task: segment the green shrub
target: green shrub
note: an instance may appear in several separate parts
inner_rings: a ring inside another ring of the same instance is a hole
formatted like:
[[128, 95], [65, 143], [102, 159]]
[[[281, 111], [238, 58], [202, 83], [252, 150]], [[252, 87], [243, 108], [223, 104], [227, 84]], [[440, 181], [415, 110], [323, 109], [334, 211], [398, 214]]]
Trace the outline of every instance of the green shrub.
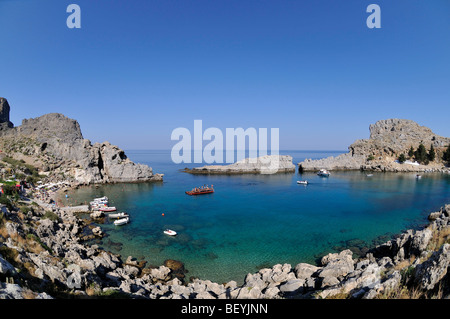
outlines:
[[55, 213], [51, 211], [46, 211], [43, 217], [41, 218], [45, 219], [49, 219], [53, 221], [58, 221], [58, 215]]

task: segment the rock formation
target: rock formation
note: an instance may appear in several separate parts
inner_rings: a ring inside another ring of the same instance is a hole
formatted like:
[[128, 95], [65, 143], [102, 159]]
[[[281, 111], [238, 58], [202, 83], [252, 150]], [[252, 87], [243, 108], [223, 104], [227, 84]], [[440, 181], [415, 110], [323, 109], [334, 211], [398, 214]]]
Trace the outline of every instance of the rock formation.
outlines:
[[136, 164], [127, 158], [124, 151], [108, 142], [91, 144], [89, 140], [83, 138], [79, 124], [76, 120], [70, 119], [61, 114], [55, 113], [46, 114], [37, 118], [23, 120], [22, 125], [15, 127], [9, 124], [9, 105], [5, 99], [1, 99], [3, 108], [1, 113], [2, 125], [9, 127], [0, 131], [2, 150], [15, 158], [30, 162], [45, 172], [52, 175], [57, 179], [61, 177], [67, 178], [71, 177], [75, 182], [84, 184], [99, 183], [149, 181], [162, 180], [162, 175], [153, 173], [152, 169], [146, 165]]
[[292, 162], [292, 157], [287, 155], [268, 155], [255, 158], [247, 158], [229, 165], [209, 165], [186, 170], [186, 172], [194, 174], [263, 174], [286, 173], [295, 171], [295, 166]]
[[13, 127], [13, 123], [11, 122], [10, 121], [9, 115], [10, 111], [10, 107], [8, 101], [4, 98], [0, 97], [0, 131]]
[[[440, 160], [445, 147], [450, 144], [450, 138], [443, 137], [433, 133], [429, 128], [421, 126], [412, 120], [396, 119], [390, 119], [379, 121], [369, 126], [370, 134], [370, 138], [357, 140], [353, 144], [349, 146], [349, 152], [336, 157], [332, 157], [316, 160], [307, 159], [299, 164], [303, 170], [317, 170], [322, 168], [330, 170], [350, 170], [355, 169], [393, 171], [411, 171], [438, 170], [442, 168], [443, 164]], [[401, 154], [407, 155], [410, 148], [417, 149], [420, 144], [423, 144], [427, 150], [433, 145], [437, 153], [436, 162], [425, 165], [420, 165], [400, 164], [395, 162]]]

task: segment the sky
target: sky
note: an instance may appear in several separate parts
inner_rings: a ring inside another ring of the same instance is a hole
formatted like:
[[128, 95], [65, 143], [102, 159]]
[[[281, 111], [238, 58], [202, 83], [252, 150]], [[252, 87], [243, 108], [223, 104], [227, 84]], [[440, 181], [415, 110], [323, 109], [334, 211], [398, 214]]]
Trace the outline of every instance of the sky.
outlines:
[[[80, 122], [83, 136], [94, 142], [108, 141], [124, 149], [171, 149], [177, 142], [170, 139], [173, 129], [184, 126], [193, 132], [194, 120], [203, 120], [203, 129], [216, 126], [225, 133], [225, 128], [279, 128], [280, 148], [292, 150], [344, 150], [357, 139], [369, 137], [369, 125], [383, 119], [394, 118], [411, 119], [443, 136], [450, 136], [450, 1], [446, 0], [296, 0], [113, 0], [0, 0], [0, 96], [7, 98], [11, 107], [11, 120], [17, 127], [24, 120], [52, 112], [61, 113]], [[369, 29], [366, 24], [368, 4], [377, 3], [381, 10], [381, 28]], [[81, 28], [67, 28], [67, 5], [77, 3], [81, 9]]]

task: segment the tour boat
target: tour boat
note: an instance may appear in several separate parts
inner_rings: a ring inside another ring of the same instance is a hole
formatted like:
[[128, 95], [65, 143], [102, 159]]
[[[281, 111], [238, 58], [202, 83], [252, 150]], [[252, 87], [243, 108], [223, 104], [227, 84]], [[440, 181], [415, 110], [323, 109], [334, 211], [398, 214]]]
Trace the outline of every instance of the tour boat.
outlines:
[[170, 236], [174, 236], [178, 234], [174, 231], [169, 229], [166, 229], [164, 232], [164, 234], [166, 234]]
[[125, 212], [120, 212], [122, 213], [111, 214], [107, 215], [111, 218], [118, 218], [123, 217], [121, 218], [128, 217], [129, 217], [129, 214]]
[[186, 191], [186, 194], [191, 195], [200, 195], [205, 194], [214, 193], [213, 185], [211, 185], [211, 187], [206, 186], [202, 187], [198, 187], [194, 188], [190, 191]]
[[115, 208], [117, 207], [102, 207], [98, 209], [99, 211], [106, 212], [110, 212], [118, 210]]
[[124, 217], [126, 218], [119, 219], [114, 221], [114, 224], [117, 226], [123, 225], [128, 223], [129, 221], [129, 217]]
[[298, 184], [302, 184], [307, 185], [308, 183], [308, 181], [304, 180], [306, 181], [297, 181]]
[[328, 177], [330, 175], [329, 171], [326, 170], [326, 169], [322, 169], [316, 174], [323, 177]]

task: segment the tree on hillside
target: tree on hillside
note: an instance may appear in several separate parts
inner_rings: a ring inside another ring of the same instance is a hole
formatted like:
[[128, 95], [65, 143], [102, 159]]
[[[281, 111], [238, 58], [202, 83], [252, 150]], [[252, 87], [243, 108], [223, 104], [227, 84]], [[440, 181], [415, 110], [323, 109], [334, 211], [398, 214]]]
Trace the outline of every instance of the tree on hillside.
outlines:
[[435, 160], [436, 156], [435, 150], [433, 144], [431, 144], [430, 149], [428, 153], [428, 157], [427, 155], [429, 161], [431, 162]]
[[427, 152], [425, 146], [422, 144], [420, 144], [417, 150], [414, 152], [414, 156], [416, 160], [417, 161], [422, 164], [426, 164], [428, 160]]
[[442, 159], [444, 160], [442, 161], [448, 162], [446, 163], [450, 165], [450, 145], [449, 145], [444, 153]]
[[413, 159], [412, 158], [414, 155], [414, 150], [412, 146], [411, 146], [409, 151], [408, 152], [409, 159]]
[[401, 163], [401, 164], [405, 162], [406, 161], [406, 157], [403, 153], [401, 154], [400, 155], [398, 159], [399, 163]]

